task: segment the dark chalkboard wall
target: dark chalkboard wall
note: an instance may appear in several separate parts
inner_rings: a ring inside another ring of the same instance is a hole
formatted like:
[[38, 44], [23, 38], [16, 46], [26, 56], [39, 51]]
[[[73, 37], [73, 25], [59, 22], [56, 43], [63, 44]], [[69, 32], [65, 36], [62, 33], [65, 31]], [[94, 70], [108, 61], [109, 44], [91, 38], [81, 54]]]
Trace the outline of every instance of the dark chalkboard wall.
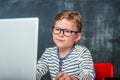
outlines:
[[[83, 35], [82, 39], [77, 43], [85, 46], [90, 50], [94, 60], [94, 62], [109, 62], [113, 63], [115, 72], [114, 73], [115, 77], [116, 77], [120, 78], [120, 0], [0, 0], [0, 18], [12, 18], [35, 17], [39, 17], [40, 21], [39, 31], [39, 35], [38, 54], [38, 59], [41, 56], [45, 49], [45, 48], [49, 47], [54, 46], [54, 44], [52, 40], [51, 29], [51, 28], [54, 24], [54, 18], [57, 13], [61, 11], [66, 9], [70, 10], [74, 10], [78, 11], [82, 15], [83, 21], [83, 27], [82, 31]], [[48, 76], [47, 77], [45, 76], [44, 80], [47, 80]]]

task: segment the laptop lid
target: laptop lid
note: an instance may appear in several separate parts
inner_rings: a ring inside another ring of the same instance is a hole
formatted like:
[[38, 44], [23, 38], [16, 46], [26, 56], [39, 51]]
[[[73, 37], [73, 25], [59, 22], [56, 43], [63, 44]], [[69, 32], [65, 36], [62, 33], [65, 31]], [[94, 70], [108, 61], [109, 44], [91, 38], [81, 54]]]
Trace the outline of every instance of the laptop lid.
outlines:
[[38, 18], [18, 18], [14, 19], [0, 19], [0, 80], [36, 80], [36, 68], [37, 54], [38, 36]]

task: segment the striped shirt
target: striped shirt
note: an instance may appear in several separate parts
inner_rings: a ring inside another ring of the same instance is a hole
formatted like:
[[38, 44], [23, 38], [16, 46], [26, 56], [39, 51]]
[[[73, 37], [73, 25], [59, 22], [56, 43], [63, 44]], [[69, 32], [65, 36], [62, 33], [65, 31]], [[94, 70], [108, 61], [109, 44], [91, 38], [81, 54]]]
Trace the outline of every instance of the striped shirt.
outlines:
[[59, 56], [58, 49], [57, 47], [47, 48], [41, 57], [38, 61], [37, 68], [37, 72], [38, 72], [40, 76], [42, 76], [47, 73], [48, 69], [49, 70], [52, 80], [60, 71], [65, 72], [68, 74], [68, 75], [77, 77], [80, 80], [94, 80], [95, 76], [95, 70], [94, 70], [92, 57], [89, 50], [86, 48], [76, 44], [67, 55], [66, 57], [65, 55], [65, 57], [61, 59]]

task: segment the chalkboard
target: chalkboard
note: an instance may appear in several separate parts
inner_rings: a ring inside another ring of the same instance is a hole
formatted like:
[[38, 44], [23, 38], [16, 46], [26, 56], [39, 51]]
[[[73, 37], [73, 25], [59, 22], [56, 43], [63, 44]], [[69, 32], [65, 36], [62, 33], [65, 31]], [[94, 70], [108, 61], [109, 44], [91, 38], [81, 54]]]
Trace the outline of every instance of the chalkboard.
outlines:
[[[54, 44], [52, 40], [52, 35], [51, 28], [54, 24], [54, 18], [56, 15], [58, 13], [63, 10], [74, 10], [78, 11], [82, 15], [83, 21], [82, 35], [82, 39], [78, 42], [78, 44], [86, 46], [91, 52], [94, 62], [109, 62], [113, 63], [115, 72], [114, 73], [115, 77], [120, 77], [120, 57], [119, 59], [120, 53], [119, 55], [120, 49], [120, 5], [120, 0], [76, 0], [0, 0], [0, 18], [7, 18], [34, 17], [39, 17], [40, 20], [39, 25], [39, 33], [38, 52], [38, 59], [40, 58], [43, 53], [45, 49], [45, 48], [49, 47], [54, 46]], [[46, 76], [44, 80], [47, 80], [48, 76], [47, 77]]]

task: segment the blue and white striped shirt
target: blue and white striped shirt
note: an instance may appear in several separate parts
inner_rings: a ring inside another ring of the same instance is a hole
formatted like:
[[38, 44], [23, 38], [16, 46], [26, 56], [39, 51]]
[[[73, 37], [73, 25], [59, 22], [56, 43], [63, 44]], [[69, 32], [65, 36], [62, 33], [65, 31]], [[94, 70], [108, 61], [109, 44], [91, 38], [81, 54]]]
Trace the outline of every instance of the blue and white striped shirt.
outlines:
[[80, 80], [94, 80], [95, 76], [95, 71], [94, 69], [92, 57], [89, 50], [86, 48], [76, 44], [68, 54], [67, 56], [61, 59], [59, 56], [58, 49], [57, 47], [47, 48], [41, 57], [38, 61], [37, 68], [37, 72], [38, 72], [40, 76], [42, 76], [47, 73], [48, 69], [49, 70], [52, 80], [60, 71], [65, 72], [69, 75], [77, 77]]

